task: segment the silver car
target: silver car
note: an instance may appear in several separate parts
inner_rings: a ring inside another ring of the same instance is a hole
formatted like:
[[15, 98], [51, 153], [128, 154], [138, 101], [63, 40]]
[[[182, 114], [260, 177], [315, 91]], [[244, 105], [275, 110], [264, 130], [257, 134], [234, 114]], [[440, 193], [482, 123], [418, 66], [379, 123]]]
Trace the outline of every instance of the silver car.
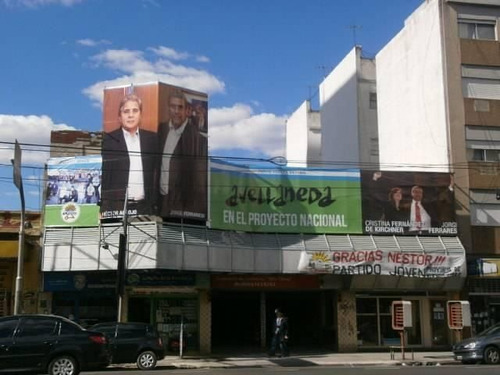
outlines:
[[455, 359], [460, 361], [463, 363], [472, 363], [483, 362], [487, 364], [500, 364], [500, 323], [497, 323], [471, 338], [466, 339], [454, 345], [452, 349]]

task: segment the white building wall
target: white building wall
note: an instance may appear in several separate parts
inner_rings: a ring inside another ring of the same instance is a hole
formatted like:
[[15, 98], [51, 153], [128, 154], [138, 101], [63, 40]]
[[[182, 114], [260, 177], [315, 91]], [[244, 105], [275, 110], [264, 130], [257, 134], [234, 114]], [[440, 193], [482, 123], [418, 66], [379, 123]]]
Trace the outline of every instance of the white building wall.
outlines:
[[376, 72], [375, 61], [371, 59], [359, 58], [358, 81], [358, 111], [360, 155], [360, 168], [377, 168], [379, 163], [378, 156], [378, 137], [377, 112], [376, 108], [370, 108], [370, 93], [376, 94]]
[[319, 86], [320, 102], [321, 130], [322, 134], [321, 157], [327, 167], [357, 167], [359, 159], [358, 110], [357, 75], [357, 55], [355, 47], [323, 81]]
[[376, 65], [378, 104], [378, 120], [381, 169], [447, 172], [449, 167], [447, 121], [441, 39], [438, 1], [426, 1], [406, 20], [403, 30], [390, 41], [376, 56]]
[[322, 166], [321, 155], [321, 132], [320, 111], [310, 111], [308, 117], [308, 143], [307, 166], [309, 167]]
[[293, 166], [302, 167], [314, 165], [314, 162], [320, 160], [321, 144], [321, 136], [320, 132], [321, 126], [319, 118], [319, 112], [315, 111], [311, 111], [310, 102], [305, 100], [301, 105], [287, 120], [286, 133], [286, 157], [289, 166]]

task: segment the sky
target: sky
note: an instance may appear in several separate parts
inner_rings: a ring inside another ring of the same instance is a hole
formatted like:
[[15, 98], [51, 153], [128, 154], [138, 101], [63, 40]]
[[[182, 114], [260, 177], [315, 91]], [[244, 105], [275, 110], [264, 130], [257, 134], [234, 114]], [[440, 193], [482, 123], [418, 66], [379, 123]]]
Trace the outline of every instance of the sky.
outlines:
[[424, 0], [192, 0], [188, 1], [154, 0], [0, 0], [0, 43], [3, 52], [0, 61], [0, 181], [0, 210], [20, 210], [20, 197], [12, 178], [13, 142], [17, 139], [21, 146], [26, 211], [42, 210], [41, 194], [44, 184], [44, 171], [51, 131], [69, 129], [88, 131], [101, 131], [103, 88], [108, 87], [159, 81], [208, 93], [209, 100], [209, 152], [211, 156], [267, 159], [285, 156], [285, 139], [286, 119], [306, 100], [311, 100], [313, 110], [318, 108], [318, 85], [355, 45], [360, 45], [366, 57], [374, 57], [402, 28], [405, 20]]

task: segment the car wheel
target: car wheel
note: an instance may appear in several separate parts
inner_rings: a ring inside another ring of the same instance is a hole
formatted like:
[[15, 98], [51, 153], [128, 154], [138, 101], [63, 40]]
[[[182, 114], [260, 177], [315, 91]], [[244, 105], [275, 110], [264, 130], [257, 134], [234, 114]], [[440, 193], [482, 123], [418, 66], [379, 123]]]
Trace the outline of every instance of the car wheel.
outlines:
[[150, 351], [145, 351], [141, 353], [140, 353], [138, 357], [136, 362], [139, 369], [144, 370], [150, 370], [155, 368], [157, 363], [157, 358], [154, 352]]
[[78, 364], [74, 358], [70, 356], [64, 356], [55, 357], [50, 363], [48, 367], [48, 375], [78, 375], [80, 371], [79, 370]]
[[484, 351], [484, 359], [485, 363], [490, 364], [499, 364], [500, 362], [500, 352], [498, 348], [492, 346], [488, 346]]

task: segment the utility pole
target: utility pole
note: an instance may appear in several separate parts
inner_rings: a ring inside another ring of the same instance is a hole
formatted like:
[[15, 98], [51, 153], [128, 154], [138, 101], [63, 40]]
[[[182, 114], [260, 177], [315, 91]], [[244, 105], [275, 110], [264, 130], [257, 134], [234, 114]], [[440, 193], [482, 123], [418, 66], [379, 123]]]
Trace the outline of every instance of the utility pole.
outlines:
[[127, 256], [127, 241], [128, 219], [128, 187], [125, 194], [125, 198], [123, 214], [123, 233], [120, 234], [119, 239], [118, 263], [117, 266], [117, 284], [118, 306], [118, 314], [117, 321], [122, 323], [123, 317], [123, 302], [125, 291], [126, 268]]
[[14, 315], [20, 314], [22, 311], [21, 301], [22, 303], [23, 289], [24, 259], [25, 217], [25, 202], [21, 171], [21, 148], [16, 138], [15, 144], [14, 157], [11, 161], [13, 165], [13, 178], [15, 186], [18, 188], [20, 194], [21, 206], [21, 215], [19, 231], [17, 274], [15, 284]]

